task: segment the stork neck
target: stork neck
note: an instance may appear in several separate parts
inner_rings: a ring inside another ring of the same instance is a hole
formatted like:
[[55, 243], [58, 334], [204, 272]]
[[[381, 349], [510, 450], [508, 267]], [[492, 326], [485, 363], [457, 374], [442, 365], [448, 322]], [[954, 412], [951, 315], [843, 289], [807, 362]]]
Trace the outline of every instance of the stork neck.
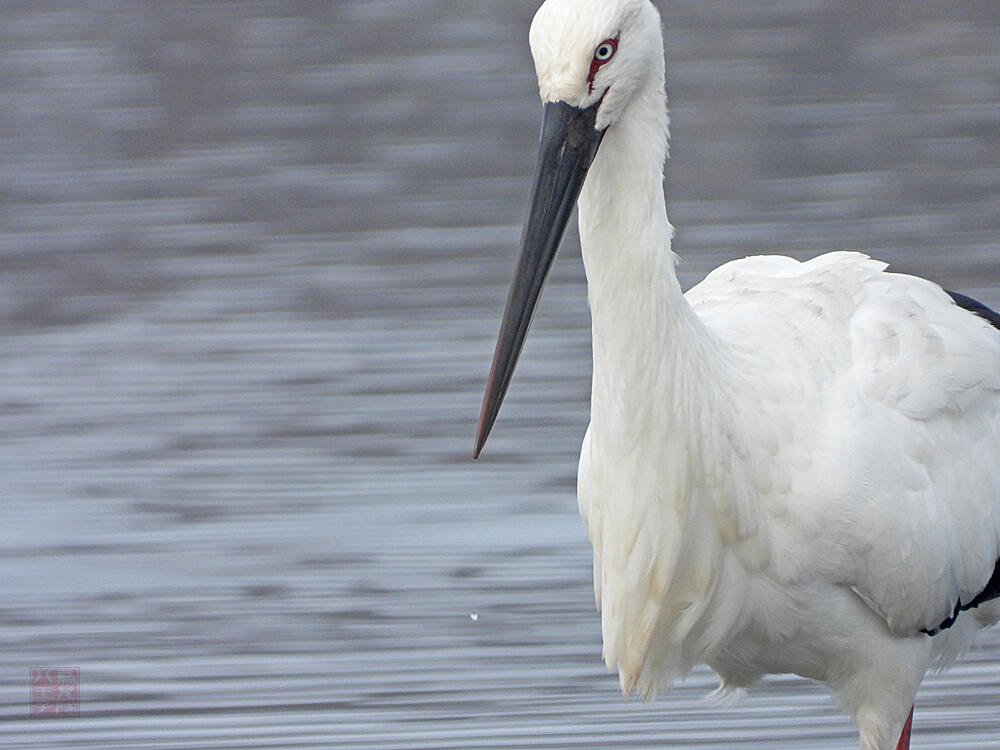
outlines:
[[[697, 403], [713, 376], [722, 372], [721, 351], [681, 293], [670, 243], [673, 230], [667, 218], [662, 179], [666, 150], [668, 121], [661, 79], [653, 79], [648, 90], [637, 94], [619, 120], [610, 127], [590, 171], [579, 201], [579, 225], [593, 327], [595, 420], [600, 403], [614, 402], [613, 412], [633, 422], [653, 399], [664, 403]], [[657, 417], [676, 426], [682, 415], [669, 408]]]
[[[588, 279], [588, 294], [594, 320], [594, 335], [610, 334], [619, 326], [640, 321], [613, 320], [623, 314], [659, 317], [670, 312], [676, 302], [683, 300], [674, 269], [674, 257], [670, 249], [672, 229], [667, 218], [662, 182], [667, 146], [668, 120], [661, 68], [652, 72], [644, 90], [638, 91], [620, 117], [608, 130], [589, 173], [579, 200], [579, 221], [582, 251]], [[642, 323], [661, 322], [647, 317]]]
[[[686, 301], [676, 277], [662, 183], [662, 168], [666, 150], [667, 120], [661, 77], [648, 92], [638, 94], [606, 133], [579, 200], [580, 233], [592, 316], [594, 362], [590, 427], [581, 457], [581, 506], [595, 549], [595, 586], [600, 596], [606, 662], [618, 666], [623, 688], [651, 691], [656, 683], [704, 657], [711, 644], [735, 627], [740, 613], [738, 571], [731, 574], [728, 588], [717, 587], [724, 565], [720, 540], [748, 539], [758, 529], [758, 509], [741, 484], [740, 455], [746, 455], [746, 443], [736, 423], [740, 383], [733, 353], [712, 333]], [[715, 607], [717, 591], [728, 596], [726, 608]]]

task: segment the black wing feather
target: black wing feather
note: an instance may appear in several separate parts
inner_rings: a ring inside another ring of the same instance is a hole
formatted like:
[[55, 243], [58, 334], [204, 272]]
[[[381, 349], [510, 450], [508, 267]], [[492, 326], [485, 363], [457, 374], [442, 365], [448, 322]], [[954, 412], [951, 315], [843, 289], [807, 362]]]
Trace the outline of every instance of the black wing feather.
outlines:
[[944, 290], [950, 295], [957, 305], [983, 318], [1000, 330], [1000, 313], [996, 312], [982, 303], [966, 295], [948, 290]]

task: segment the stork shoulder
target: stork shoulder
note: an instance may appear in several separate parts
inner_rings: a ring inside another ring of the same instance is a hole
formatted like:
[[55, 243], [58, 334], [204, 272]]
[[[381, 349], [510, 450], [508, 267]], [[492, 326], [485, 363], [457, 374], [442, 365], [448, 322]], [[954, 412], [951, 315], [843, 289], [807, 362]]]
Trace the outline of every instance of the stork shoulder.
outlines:
[[911, 275], [886, 272], [886, 264], [859, 253], [835, 251], [804, 262], [781, 256], [756, 256], [723, 264], [687, 293], [686, 298], [707, 327], [738, 351], [743, 348], [757, 352], [764, 344], [775, 363], [791, 368], [799, 379], [813, 373], [816, 377], [854, 384], [859, 398], [885, 403], [911, 418], [926, 419], [937, 415], [961, 413], [1000, 388], [1000, 332], [986, 320], [957, 305], [954, 299], [937, 284]]
[[696, 307], [736, 297], [768, 293], [779, 295], [809, 293], [819, 289], [822, 293], [848, 293], [881, 273], [888, 265], [861, 253], [846, 251], [838, 251], [824, 254], [803, 262], [787, 256], [769, 255], [750, 256], [728, 262], [716, 268], [686, 294], [688, 301]]

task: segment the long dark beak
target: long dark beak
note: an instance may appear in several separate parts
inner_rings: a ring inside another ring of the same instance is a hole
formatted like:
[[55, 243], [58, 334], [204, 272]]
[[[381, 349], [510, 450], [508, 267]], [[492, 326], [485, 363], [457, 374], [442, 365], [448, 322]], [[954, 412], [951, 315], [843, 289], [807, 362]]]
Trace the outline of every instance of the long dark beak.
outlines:
[[563, 102], [550, 102], [545, 105], [540, 140], [540, 148], [529, 210], [521, 240], [521, 250], [503, 317], [477, 429], [474, 457], [478, 458], [495, 421], [512, 376], [540, 295], [572, 211], [605, 132], [594, 129], [599, 103], [585, 109], [577, 109]]

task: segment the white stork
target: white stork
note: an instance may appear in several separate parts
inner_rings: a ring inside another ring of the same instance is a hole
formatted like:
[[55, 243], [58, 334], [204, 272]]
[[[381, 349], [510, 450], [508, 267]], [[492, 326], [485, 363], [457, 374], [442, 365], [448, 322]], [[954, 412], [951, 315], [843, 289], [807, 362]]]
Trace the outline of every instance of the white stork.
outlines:
[[886, 265], [859, 253], [836, 252], [803, 263], [780, 256], [753, 257], [724, 264], [684, 295], [678, 285], [662, 186], [668, 127], [660, 18], [649, 0], [546, 0], [533, 20], [530, 39], [544, 109], [539, 160], [516, 273], [502, 322], [476, 439], [477, 457], [497, 416], [541, 290], [572, 210], [579, 198], [579, 228], [592, 316], [593, 366], [591, 421], [580, 451], [578, 505], [594, 549], [594, 582], [608, 668], [617, 669], [623, 691], [651, 696], [703, 660], [720, 675], [723, 690], [742, 690], [767, 673], [793, 673], [828, 684], [857, 722], [862, 750], [908, 748], [914, 696], [928, 666], [948, 662], [969, 646], [976, 631], [1000, 619], [1000, 317], [975, 301], [920, 278], [885, 272]]

